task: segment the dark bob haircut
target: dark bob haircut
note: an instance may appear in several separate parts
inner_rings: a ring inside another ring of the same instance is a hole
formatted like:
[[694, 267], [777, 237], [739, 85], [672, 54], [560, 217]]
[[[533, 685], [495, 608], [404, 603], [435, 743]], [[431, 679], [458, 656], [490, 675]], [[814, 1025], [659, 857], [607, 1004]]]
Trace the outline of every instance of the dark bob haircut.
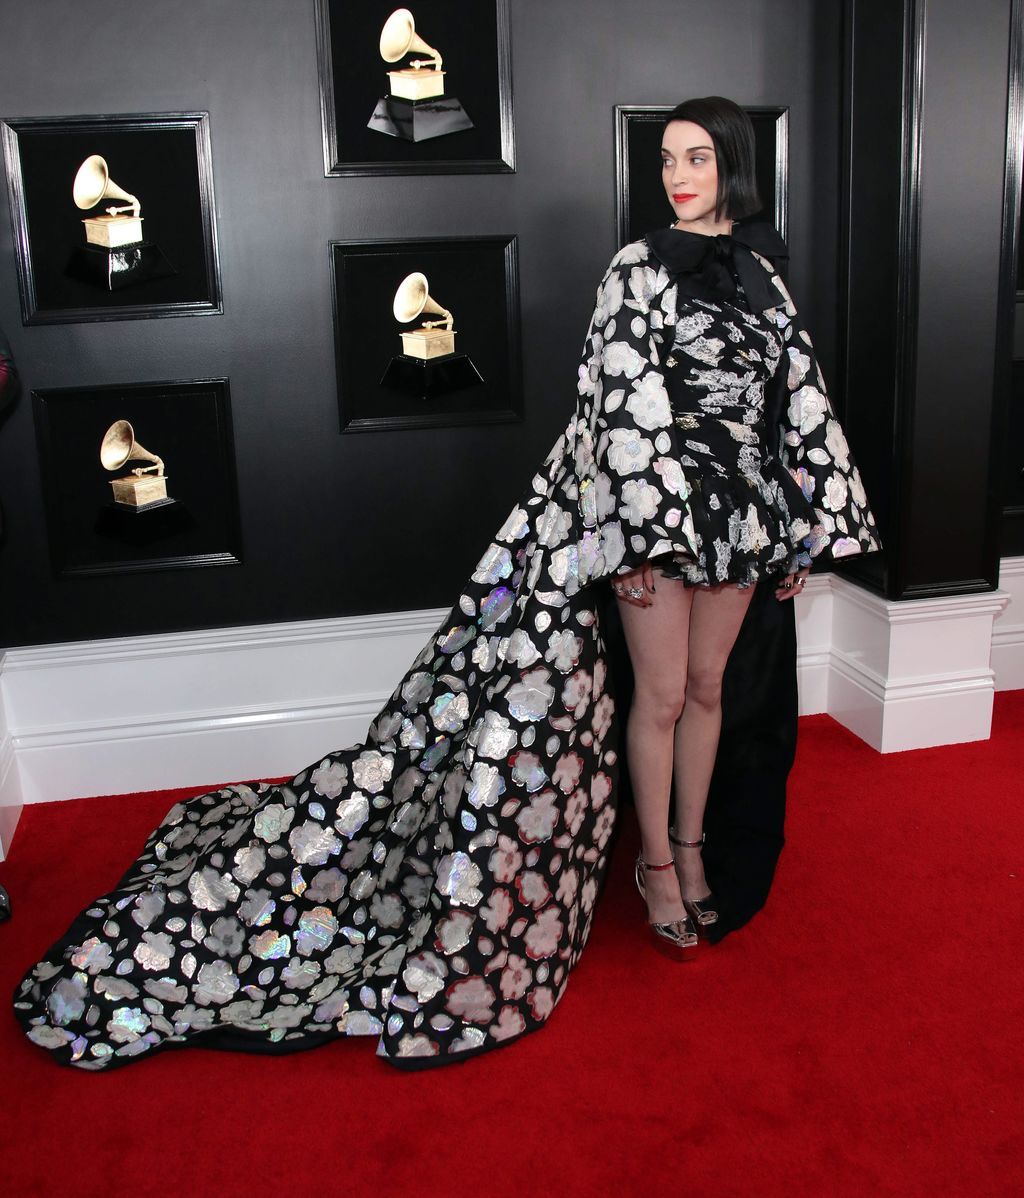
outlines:
[[689, 121], [700, 126], [710, 134], [716, 157], [718, 176], [718, 187], [716, 199], [716, 219], [740, 219], [760, 211], [762, 207], [755, 178], [755, 138], [753, 124], [747, 112], [734, 102], [720, 95], [686, 100], [675, 107], [666, 119], [666, 126], [674, 121]]

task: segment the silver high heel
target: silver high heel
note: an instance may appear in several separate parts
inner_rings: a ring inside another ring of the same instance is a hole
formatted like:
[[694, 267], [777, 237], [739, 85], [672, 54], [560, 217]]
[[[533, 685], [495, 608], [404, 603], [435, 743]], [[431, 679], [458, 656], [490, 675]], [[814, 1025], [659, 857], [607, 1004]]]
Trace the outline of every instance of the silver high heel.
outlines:
[[[683, 898], [684, 907], [697, 925], [698, 932], [716, 923], [719, 917], [716, 900], [713, 894], [709, 892], [704, 898], [692, 900]], [[668, 835], [672, 844], [682, 847], [702, 849], [705, 839], [704, 833], [699, 840], [691, 842], [683, 840], [674, 835], [670, 828]]]
[[[666, 923], [648, 922], [659, 948], [669, 948], [683, 960], [689, 960], [698, 946], [698, 935], [688, 914], [679, 919]], [[653, 865], [643, 861], [642, 853], [638, 856], [635, 868], [635, 880], [642, 898], [646, 901], [646, 888], [643, 875], [645, 870], [658, 871], [674, 868], [674, 861], [661, 865]]]

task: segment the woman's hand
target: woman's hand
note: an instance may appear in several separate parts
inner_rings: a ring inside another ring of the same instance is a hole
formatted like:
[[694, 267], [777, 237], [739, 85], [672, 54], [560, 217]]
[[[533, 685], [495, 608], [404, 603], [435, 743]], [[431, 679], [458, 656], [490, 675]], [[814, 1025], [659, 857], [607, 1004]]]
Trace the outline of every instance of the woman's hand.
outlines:
[[653, 571], [649, 562], [645, 562], [642, 566], [626, 573], [617, 574], [612, 581], [612, 589], [619, 601], [643, 607], [650, 606], [653, 601], [652, 596], [654, 592]]
[[810, 572], [810, 567], [803, 567], [794, 574], [788, 575], [775, 590], [775, 597], [779, 600], [787, 600], [802, 592], [806, 578]]

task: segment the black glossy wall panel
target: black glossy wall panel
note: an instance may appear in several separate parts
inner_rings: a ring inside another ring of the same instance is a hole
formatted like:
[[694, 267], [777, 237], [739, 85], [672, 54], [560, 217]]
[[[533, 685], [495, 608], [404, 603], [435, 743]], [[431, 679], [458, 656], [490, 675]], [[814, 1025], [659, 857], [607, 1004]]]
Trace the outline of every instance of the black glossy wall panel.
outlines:
[[915, 414], [909, 445], [913, 466], [904, 509], [908, 532], [903, 548], [903, 590], [907, 595], [996, 584], [998, 575], [994, 522], [997, 517], [988, 500], [991, 485], [991, 442], [1006, 136], [1007, 70], [1010, 6], [1007, 0], [975, 0], [968, 22], [959, 0], [928, 0], [922, 138], [920, 283], [918, 309]]
[[876, 496], [885, 556], [843, 566], [842, 571], [896, 600], [986, 590], [998, 583], [1000, 461], [993, 444], [1006, 401], [996, 375], [1001, 323], [1000, 285], [1005, 253], [1003, 223], [1010, 0], [979, 0], [966, 24], [955, 0], [849, 0], [845, 48], [846, 220], [844, 343], [841, 356], [847, 381], [847, 426], [861, 463], [869, 496]]
[[[209, 110], [224, 293], [224, 316], [22, 328], [6, 194], [0, 198], [0, 321], [10, 337], [27, 389], [224, 375], [230, 379], [244, 548], [242, 567], [56, 581], [48, 563], [41, 483], [27, 396], [0, 430], [0, 492], [8, 537], [0, 552], [0, 642], [9, 645], [447, 604], [561, 428], [574, 403], [576, 366], [598, 280], [614, 249], [613, 105], [675, 102], [689, 95], [724, 93], [742, 103], [790, 105], [792, 283], [830, 377], [834, 375], [840, 6], [804, 0], [557, 0], [515, 0], [511, 7], [517, 173], [510, 175], [324, 179], [312, 0], [228, 0], [186, 6], [138, 0], [124, 11], [92, 0], [49, 0], [44, 4], [3, 3], [0, 116]], [[328, 240], [508, 233], [519, 234], [526, 420], [517, 425], [338, 436], [334, 375]]]

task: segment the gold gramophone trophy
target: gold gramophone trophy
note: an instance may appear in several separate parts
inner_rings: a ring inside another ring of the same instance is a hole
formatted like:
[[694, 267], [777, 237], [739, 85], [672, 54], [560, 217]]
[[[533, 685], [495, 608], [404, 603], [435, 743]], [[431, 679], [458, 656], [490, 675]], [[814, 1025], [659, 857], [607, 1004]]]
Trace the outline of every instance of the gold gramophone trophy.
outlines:
[[389, 93], [379, 100], [367, 128], [408, 141], [419, 142], [470, 128], [474, 125], [457, 98], [444, 96], [445, 78], [441, 54], [416, 34], [414, 17], [409, 9], [401, 8], [392, 13], [383, 27], [380, 38], [380, 55], [387, 63], [397, 63], [412, 51], [427, 55], [425, 59], [413, 59], [407, 66], [388, 71]]
[[122, 419], [114, 422], [105, 433], [100, 448], [100, 462], [108, 472], [118, 471], [129, 462], [148, 462], [147, 466], [137, 466], [121, 477], [112, 479], [113, 501], [104, 505], [99, 511], [95, 527], [97, 533], [120, 543], [141, 548], [186, 532], [197, 524], [184, 503], [168, 496], [163, 460], [137, 442], [131, 422]]
[[409, 324], [425, 313], [440, 316], [439, 320], [425, 320], [416, 328], [401, 333], [402, 353], [392, 358], [381, 380], [381, 385], [426, 399], [430, 399], [481, 384], [484, 380], [467, 354], [455, 352], [454, 315], [430, 296], [428, 280], [422, 272], [413, 272], [403, 279], [396, 291], [393, 302], [393, 314], [400, 323]]
[[128, 475], [110, 480], [115, 504], [138, 510], [173, 502], [168, 496], [163, 460], [136, 441], [131, 423], [122, 419], [112, 424], [103, 437], [100, 449], [100, 461], [105, 469], [112, 472], [118, 470], [129, 461], [148, 461], [152, 465], [133, 468]]
[[125, 200], [127, 204], [108, 206], [103, 212], [82, 219], [87, 245], [75, 247], [67, 268], [69, 275], [107, 290], [111, 290], [176, 273], [159, 247], [143, 239], [141, 204], [138, 198], [124, 190], [111, 179], [106, 160], [97, 153], [86, 158], [77, 171], [72, 188], [73, 200], [80, 210], [89, 210], [108, 199]]

